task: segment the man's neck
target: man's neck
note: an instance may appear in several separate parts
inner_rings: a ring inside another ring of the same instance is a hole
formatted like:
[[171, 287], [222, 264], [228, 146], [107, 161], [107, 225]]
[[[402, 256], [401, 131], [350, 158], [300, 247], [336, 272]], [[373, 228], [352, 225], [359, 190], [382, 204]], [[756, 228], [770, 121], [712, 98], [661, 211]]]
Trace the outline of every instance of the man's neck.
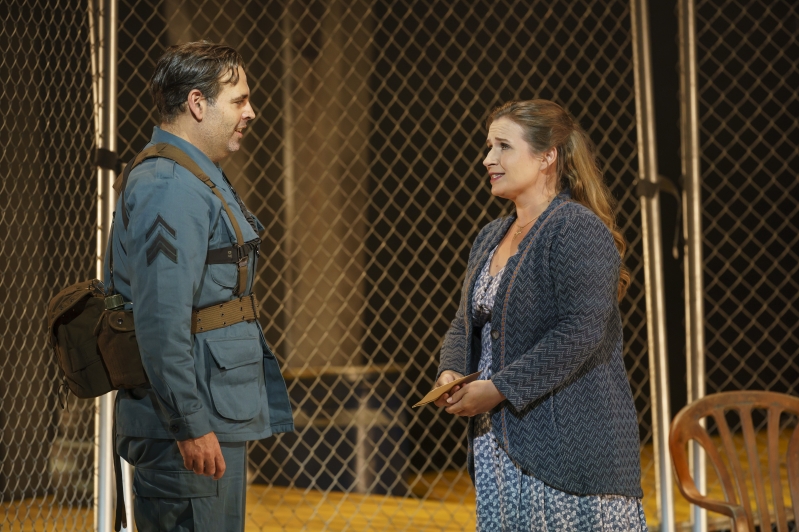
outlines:
[[214, 159], [203, 146], [202, 138], [192, 131], [190, 127], [185, 127], [185, 123], [179, 119], [171, 123], [162, 123], [159, 128], [186, 141], [193, 145], [209, 158], [216, 166], [220, 162]]
[[178, 137], [186, 141], [199, 148], [196, 142], [193, 142], [191, 136], [181, 126], [180, 122], [178, 121], [171, 123], [161, 123], [159, 126], [160, 129]]

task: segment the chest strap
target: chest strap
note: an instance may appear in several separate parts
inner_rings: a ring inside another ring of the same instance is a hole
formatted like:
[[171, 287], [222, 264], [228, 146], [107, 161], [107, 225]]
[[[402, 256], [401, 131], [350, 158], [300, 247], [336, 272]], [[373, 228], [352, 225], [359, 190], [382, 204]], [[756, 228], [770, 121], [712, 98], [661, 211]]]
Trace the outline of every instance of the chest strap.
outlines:
[[195, 334], [209, 331], [225, 327], [245, 321], [249, 322], [257, 320], [259, 315], [259, 307], [254, 294], [239, 299], [195, 310], [192, 312], [191, 333]]
[[[238, 264], [238, 282], [233, 291], [234, 295], [241, 295], [246, 289], [248, 278], [248, 253], [240, 254], [241, 250], [252, 243], [245, 244], [241, 229], [227, 202], [209, 176], [205, 174], [195, 161], [178, 147], [165, 143], [159, 143], [140, 152], [131, 165], [131, 169], [145, 160], [152, 158], [167, 158], [189, 171], [209, 187], [221, 202], [233, 227], [238, 245], [213, 251], [222, 251], [226, 256], [229, 249], [232, 255], [237, 255], [236, 260], [230, 261], [226, 260], [224, 263], [234, 262]], [[126, 168], [121, 185], [123, 192], [125, 187], [129, 170]], [[123, 216], [126, 214], [123, 204]]]
[[260, 239], [256, 239], [240, 246], [234, 245], [222, 248], [213, 249], [209, 249], [206, 258], [206, 264], [225, 264], [238, 263], [249, 257], [249, 253], [253, 251], [257, 254], [259, 253]]

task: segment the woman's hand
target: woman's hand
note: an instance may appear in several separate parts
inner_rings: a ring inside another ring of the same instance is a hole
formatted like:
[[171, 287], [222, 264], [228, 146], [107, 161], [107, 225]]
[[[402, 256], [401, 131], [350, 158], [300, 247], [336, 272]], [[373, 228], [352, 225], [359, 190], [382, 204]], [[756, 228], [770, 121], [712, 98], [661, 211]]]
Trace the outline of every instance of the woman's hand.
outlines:
[[491, 380], [477, 380], [459, 387], [458, 391], [453, 393], [445, 402], [449, 404], [446, 409], [448, 413], [460, 416], [470, 417], [482, 413], [488, 412], [506, 398], [496, 387]]
[[[450, 370], [444, 370], [441, 374], [435, 384], [435, 388], [441, 386], [463, 377], [463, 375], [457, 372]], [[447, 393], [445, 393], [434, 402], [435, 406], [441, 407], [448, 406], [447, 399], [449, 399], [453, 393], [459, 390], [462, 386], [456, 386]]]

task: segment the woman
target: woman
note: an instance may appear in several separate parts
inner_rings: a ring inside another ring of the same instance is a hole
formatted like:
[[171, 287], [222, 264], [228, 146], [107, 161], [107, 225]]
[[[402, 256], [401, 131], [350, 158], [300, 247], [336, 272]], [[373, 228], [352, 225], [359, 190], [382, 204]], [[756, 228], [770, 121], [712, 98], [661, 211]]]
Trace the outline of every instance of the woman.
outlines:
[[437, 386], [479, 370], [481, 378], [447, 393], [435, 403], [453, 415], [469, 416], [469, 470], [476, 485], [477, 530], [636, 531], [647, 530], [641, 501], [639, 440], [637, 418], [622, 356], [622, 328], [618, 304], [630, 281], [621, 261], [626, 245], [615, 225], [611, 196], [596, 165], [592, 143], [577, 123], [557, 104], [543, 100], [509, 102], [493, 110], [488, 119], [487, 155], [483, 163], [488, 170], [492, 194], [513, 201], [516, 215], [493, 221], [481, 230], [471, 250], [459, 309], [443, 343]]

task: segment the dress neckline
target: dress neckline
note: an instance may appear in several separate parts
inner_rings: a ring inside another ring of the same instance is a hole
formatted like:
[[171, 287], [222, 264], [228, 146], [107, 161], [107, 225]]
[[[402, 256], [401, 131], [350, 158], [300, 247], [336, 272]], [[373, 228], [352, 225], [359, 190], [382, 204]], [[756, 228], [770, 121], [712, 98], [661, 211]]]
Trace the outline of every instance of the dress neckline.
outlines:
[[492, 250], [489, 255], [488, 259], [484, 267], [485, 273], [489, 280], [492, 281], [497, 278], [501, 276], [507, 264], [510, 260], [515, 254], [511, 255], [503, 266], [493, 277], [490, 273], [491, 267], [491, 263], [493, 259], [493, 256], [500, 245], [498, 243]]

